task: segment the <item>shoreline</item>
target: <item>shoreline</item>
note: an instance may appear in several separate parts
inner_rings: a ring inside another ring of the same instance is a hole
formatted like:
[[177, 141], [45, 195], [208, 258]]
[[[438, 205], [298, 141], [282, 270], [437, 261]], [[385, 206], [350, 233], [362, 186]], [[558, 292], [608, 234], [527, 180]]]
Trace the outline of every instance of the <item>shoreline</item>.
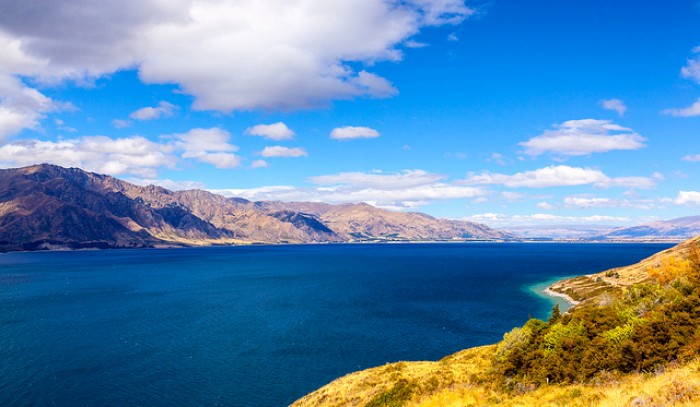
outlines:
[[581, 303], [580, 301], [576, 301], [566, 294], [555, 291], [551, 289], [551, 286], [547, 287], [543, 291], [546, 295], [552, 297], [561, 298], [565, 300], [567, 302], [573, 307]]

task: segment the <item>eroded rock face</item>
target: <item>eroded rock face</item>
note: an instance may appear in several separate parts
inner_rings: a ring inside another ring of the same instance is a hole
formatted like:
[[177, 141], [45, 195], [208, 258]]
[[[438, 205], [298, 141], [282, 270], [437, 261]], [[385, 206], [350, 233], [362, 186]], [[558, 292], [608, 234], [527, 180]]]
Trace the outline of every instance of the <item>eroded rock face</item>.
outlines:
[[74, 248], [151, 247], [169, 245], [229, 244], [242, 242], [283, 243], [339, 242], [365, 240], [443, 240], [467, 238], [488, 239], [504, 239], [512, 236], [479, 224], [438, 219], [419, 213], [397, 213], [376, 208], [366, 204], [331, 205], [319, 203], [252, 202], [238, 198], [228, 198], [201, 190], [171, 191], [155, 186], [137, 186], [109, 176], [91, 173], [75, 168], [69, 169], [51, 165], [38, 165], [24, 168], [0, 170], [0, 250], [30, 250], [46, 248]]

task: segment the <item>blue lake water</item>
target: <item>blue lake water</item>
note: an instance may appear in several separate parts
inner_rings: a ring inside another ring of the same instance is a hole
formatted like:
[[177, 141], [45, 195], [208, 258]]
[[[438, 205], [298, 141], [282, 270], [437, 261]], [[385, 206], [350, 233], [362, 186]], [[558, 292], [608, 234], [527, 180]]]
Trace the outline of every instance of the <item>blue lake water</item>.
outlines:
[[0, 255], [0, 405], [161, 405], [283, 406], [348, 372], [401, 360], [436, 360], [461, 349], [499, 341], [505, 332], [533, 317], [546, 318], [554, 300], [538, 295], [531, 287], [562, 277], [590, 273], [635, 262], [670, 245], [648, 244], [563, 244], [473, 243], [463, 244], [321, 245], [232, 247], [187, 249], [13, 253]]

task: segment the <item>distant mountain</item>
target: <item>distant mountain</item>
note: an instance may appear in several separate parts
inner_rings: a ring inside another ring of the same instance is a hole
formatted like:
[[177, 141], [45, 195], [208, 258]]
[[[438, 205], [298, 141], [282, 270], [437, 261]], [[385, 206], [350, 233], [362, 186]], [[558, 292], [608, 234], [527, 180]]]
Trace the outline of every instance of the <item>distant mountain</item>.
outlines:
[[509, 233], [514, 234], [526, 239], [560, 239], [565, 240], [570, 239], [579, 240], [583, 240], [602, 235], [616, 228], [615, 227], [603, 225], [530, 225], [526, 226], [516, 226], [500, 228], [498, 229]]
[[69, 169], [51, 165], [38, 165], [24, 168], [0, 170], [0, 251], [66, 248], [154, 247], [246, 243], [286, 243], [487, 239], [508, 239], [514, 236], [476, 223], [437, 219], [421, 213], [400, 213], [387, 211], [364, 204], [332, 205], [317, 203], [252, 202], [238, 198], [228, 198], [201, 190], [173, 191], [154, 186], [138, 186], [109, 176], [91, 173], [75, 168]]
[[654, 240], [665, 239], [678, 241], [688, 239], [695, 236], [700, 235], [700, 216], [690, 216], [663, 221], [659, 221], [632, 227], [614, 229], [606, 233], [593, 237], [592, 240]]

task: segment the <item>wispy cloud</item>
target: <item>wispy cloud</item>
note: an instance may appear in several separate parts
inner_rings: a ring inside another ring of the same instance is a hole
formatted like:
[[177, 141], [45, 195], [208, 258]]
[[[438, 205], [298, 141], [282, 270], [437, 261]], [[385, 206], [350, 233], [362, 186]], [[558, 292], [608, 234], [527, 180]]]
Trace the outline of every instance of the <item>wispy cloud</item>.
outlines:
[[268, 158], [273, 157], [300, 157], [309, 156], [306, 150], [302, 148], [290, 148], [282, 146], [267, 146], [259, 153], [264, 157]]
[[509, 215], [498, 213], [484, 213], [470, 216], [464, 219], [469, 221], [487, 224], [492, 227], [532, 226], [544, 226], [575, 225], [626, 224], [630, 223], [631, 219], [626, 217], [599, 215], [577, 216], [564, 216], [549, 214], [513, 215]]
[[261, 124], [250, 127], [245, 131], [246, 134], [254, 136], [259, 136], [268, 139], [277, 141], [286, 140], [290, 140], [294, 138], [295, 134], [292, 130], [288, 128], [286, 124], [281, 122], [270, 124]]
[[588, 196], [568, 196], [563, 199], [565, 207], [570, 208], [582, 209], [601, 208], [631, 208], [645, 210], [651, 210], [659, 207], [658, 201], [650, 199], [620, 199], [604, 197]]
[[486, 196], [490, 192], [482, 188], [462, 186], [444, 182], [445, 176], [420, 170], [406, 170], [398, 173], [360, 172], [331, 174], [313, 177], [309, 180], [315, 187], [273, 186], [259, 188], [218, 190], [214, 191], [229, 196], [236, 196], [254, 200], [310, 201], [314, 202], [347, 203], [365, 202], [382, 208], [403, 210], [416, 208], [440, 200], [475, 198]]
[[681, 70], [681, 75], [686, 78], [690, 79], [700, 84], [700, 46], [696, 46], [691, 52], [696, 55], [694, 58], [688, 59], [687, 63]]
[[525, 148], [525, 154], [536, 156], [547, 153], [565, 156], [579, 156], [607, 152], [615, 150], [635, 150], [645, 147], [643, 143], [644, 138], [631, 129], [615, 124], [608, 120], [585, 119], [581, 120], [571, 120], [555, 126], [555, 129], [546, 131], [540, 135], [519, 144]]
[[144, 121], [158, 119], [162, 117], [172, 117], [179, 108], [177, 106], [166, 101], [160, 101], [157, 107], [144, 107], [137, 110], [133, 112], [129, 115], [130, 118], [135, 120]]
[[666, 109], [662, 111], [662, 114], [668, 115], [676, 117], [691, 117], [700, 116], [700, 97], [690, 106], [685, 108], [671, 109]]
[[621, 100], [617, 99], [608, 99], [600, 101], [600, 105], [607, 110], [611, 110], [617, 112], [619, 116], [623, 116], [627, 109], [626, 105]]
[[367, 127], [363, 127], [348, 126], [344, 127], [335, 128], [331, 131], [330, 136], [331, 139], [340, 140], [347, 140], [369, 138], [376, 138], [380, 136], [380, 134], [377, 130]]
[[599, 188], [621, 187], [647, 189], [655, 186], [655, 179], [645, 177], [610, 177], [597, 169], [560, 165], [558, 166], [550, 166], [535, 170], [516, 173], [512, 175], [486, 172], [478, 173], [470, 173], [466, 180], [460, 182], [466, 185], [501, 185], [512, 188], [542, 188], [589, 185]]

